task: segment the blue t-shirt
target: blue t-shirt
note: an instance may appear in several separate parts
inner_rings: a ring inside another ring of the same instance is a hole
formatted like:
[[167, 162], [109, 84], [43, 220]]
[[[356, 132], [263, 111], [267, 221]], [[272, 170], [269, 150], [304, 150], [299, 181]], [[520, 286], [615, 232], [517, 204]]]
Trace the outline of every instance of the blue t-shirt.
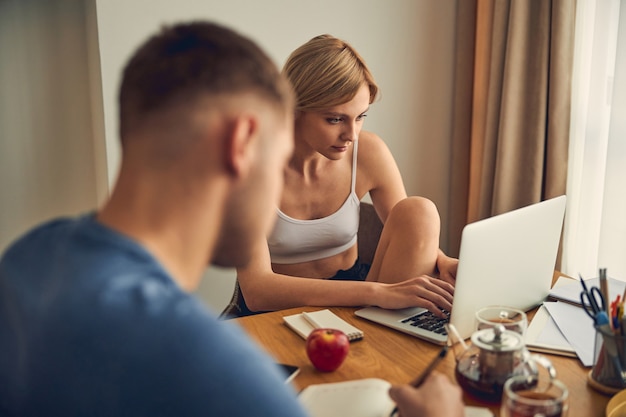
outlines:
[[39, 416], [273, 416], [305, 416], [291, 387], [284, 384], [282, 375], [271, 359], [257, 349], [235, 324], [218, 320], [194, 297], [182, 291], [152, 255], [136, 242], [97, 222], [92, 214], [75, 219], [60, 219], [38, 227], [15, 243], [0, 260], [0, 415]]

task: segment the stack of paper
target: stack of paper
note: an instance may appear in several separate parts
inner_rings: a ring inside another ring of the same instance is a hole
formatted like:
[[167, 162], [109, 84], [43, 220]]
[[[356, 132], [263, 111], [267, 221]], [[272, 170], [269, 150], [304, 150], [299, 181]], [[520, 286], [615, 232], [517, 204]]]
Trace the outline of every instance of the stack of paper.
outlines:
[[[580, 295], [582, 288], [580, 281], [564, 277], [560, 277], [558, 281], [550, 291], [549, 296], [557, 300], [563, 301], [577, 305], [581, 305]], [[626, 282], [614, 278], [608, 277], [607, 281], [608, 285], [609, 300], [605, 300], [608, 304], [619, 295], [623, 294], [626, 287]], [[585, 280], [586, 285], [589, 289], [594, 286], [600, 288], [599, 277]]]
[[[593, 366], [595, 331], [592, 320], [582, 308], [580, 302], [580, 293], [582, 288], [580, 282], [569, 278], [561, 277], [550, 292], [550, 296], [563, 302], [544, 302], [535, 315], [526, 332], [526, 345], [529, 350], [572, 356], [577, 356], [583, 365], [588, 367]], [[609, 285], [609, 290], [612, 295], [624, 290], [626, 283], [610, 278]], [[598, 285], [591, 280], [586, 280], [587, 286]]]
[[577, 357], [576, 352], [567, 339], [560, 330], [556, 323], [548, 311], [545, 305], [539, 307], [526, 332], [526, 345], [530, 350], [547, 353], [560, 354], [566, 356]]
[[568, 303], [560, 302], [544, 302], [530, 324], [526, 334], [526, 344], [529, 350], [572, 356], [577, 356], [583, 365], [588, 367], [593, 365], [595, 330], [591, 319], [582, 308]]

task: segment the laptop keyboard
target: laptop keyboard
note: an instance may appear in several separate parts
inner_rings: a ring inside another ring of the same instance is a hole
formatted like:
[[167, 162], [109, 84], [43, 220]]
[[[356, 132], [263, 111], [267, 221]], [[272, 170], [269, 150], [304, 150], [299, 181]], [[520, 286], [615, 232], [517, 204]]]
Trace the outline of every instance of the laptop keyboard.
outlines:
[[416, 327], [430, 331], [443, 335], [447, 335], [446, 328], [445, 330], [444, 324], [448, 323], [450, 314], [447, 310], [442, 310], [446, 316], [445, 318], [441, 318], [436, 316], [432, 313], [430, 311], [426, 311], [411, 317], [402, 320], [402, 322]]

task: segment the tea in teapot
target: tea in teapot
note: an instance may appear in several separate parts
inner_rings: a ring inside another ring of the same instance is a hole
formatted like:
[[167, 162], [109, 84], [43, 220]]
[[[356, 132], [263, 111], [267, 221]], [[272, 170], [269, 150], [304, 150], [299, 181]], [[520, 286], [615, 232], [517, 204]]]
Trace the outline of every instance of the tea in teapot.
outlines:
[[501, 325], [476, 331], [471, 337], [471, 345], [467, 345], [459, 336], [453, 325], [449, 324], [447, 326], [449, 340], [448, 344], [452, 347], [456, 360], [455, 374], [457, 381], [465, 391], [485, 401], [497, 402], [501, 400], [504, 383], [510, 377], [516, 375], [530, 376], [533, 380], [538, 380], [538, 363], [546, 368], [551, 379], [556, 378], [556, 372], [549, 360], [541, 355], [530, 354], [524, 345], [522, 336], [518, 333], [506, 329]]

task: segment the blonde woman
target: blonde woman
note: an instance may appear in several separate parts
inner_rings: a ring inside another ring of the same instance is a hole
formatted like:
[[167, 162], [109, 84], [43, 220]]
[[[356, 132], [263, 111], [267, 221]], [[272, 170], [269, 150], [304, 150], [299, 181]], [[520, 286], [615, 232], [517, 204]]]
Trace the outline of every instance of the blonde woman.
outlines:
[[[435, 204], [424, 198], [407, 196], [397, 164], [383, 140], [374, 133], [362, 130], [367, 113], [378, 93], [378, 88], [363, 59], [348, 43], [329, 35], [320, 35], [293, 51], [282, 70], [292, 83], [297, 97], [295, 121], [295, 148], [284, 174], [284, 187], [273, 232], [267, 239], [256, 242], [252, 261], [244, 268], [238, 269], [238, 280], [246, 305], [240, 306], [244, 314], [257, 311], [275, 310], [299, 306], [353, 306], [372, 305], [387, 308], [424, 307], [438, 315], [442, 315], [440, 308], [450, 310], [458, 261], [445, 255], [439, 248], [440, 219]], [[384, 228], [371, 266], [362, 264], [357, 258], [357, 235], [360, 200], [368, 193]]]

